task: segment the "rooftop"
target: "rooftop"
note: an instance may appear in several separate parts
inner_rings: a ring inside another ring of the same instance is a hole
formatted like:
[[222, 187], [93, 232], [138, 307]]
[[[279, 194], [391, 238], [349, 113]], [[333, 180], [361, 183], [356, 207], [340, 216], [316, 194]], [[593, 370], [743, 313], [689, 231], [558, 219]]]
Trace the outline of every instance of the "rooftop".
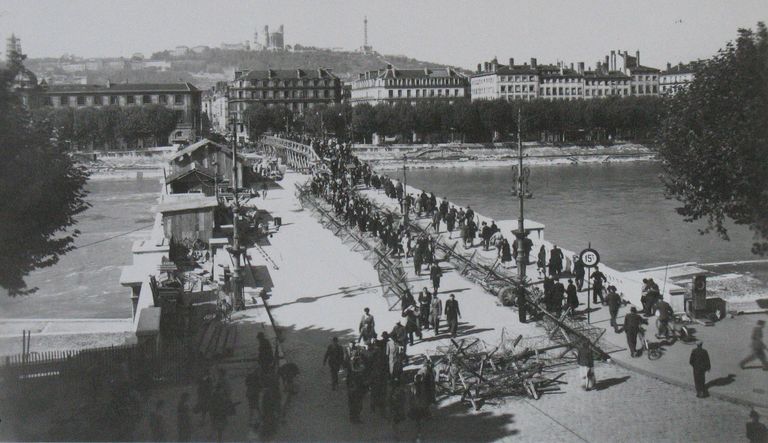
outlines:
[[170, 83], [166, 84], [156, 83], [107, 83], [106, 85], [92, 84], [53, 84], [47, 85], [47, 92], [66, 93], [107, 93], [130, 92], [138, 93], [149, 92], [194, 92], [199, 90], [189, 82], [184, 83]]
[[310, 69], [299, 68], [295, 69], [277, 69], [235, 71], [235, 80], [252, 80], [275, 79], [339, 79], [328, 69], [324, 68]]

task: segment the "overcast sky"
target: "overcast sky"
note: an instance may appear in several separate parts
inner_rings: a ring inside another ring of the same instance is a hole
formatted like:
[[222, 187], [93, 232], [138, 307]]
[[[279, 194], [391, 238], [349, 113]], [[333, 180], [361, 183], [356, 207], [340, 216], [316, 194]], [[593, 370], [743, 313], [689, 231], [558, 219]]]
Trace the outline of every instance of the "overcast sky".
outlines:
[[382, 54], [403, 54], [422, 60], [472, 68], [479, 62], [498, 56], [500, 63], [512, 56], [521, 61], [537, 56], [539, 63], [557, 61], [594, 63], [612, 49], [641, 50], [641, 64], [663, 68], [667, 61], [676, 62], [708, 57], [735, 37], [738, 27], [754, 28], [757, 22], [768, 20], [768, 0], [631, 0], [550, 1], [488, 0], [463, 1], [453, 0], [273, 0], [0, 0], [0, 33], [4, 39], [14, 31], [21, 39], [23, 51], [31, 57], [59, 56], [65, 53], [88, 57], [129, 56], [137, 51], [149, 56], [153, 52], [178, 46], [217, 45], [253, 39], [253, 33], [268, 24], [272, 30], [284, 24], [286, 43], [353, 49], [363, 45], [363, 16], [369, 19], [369, 44]]

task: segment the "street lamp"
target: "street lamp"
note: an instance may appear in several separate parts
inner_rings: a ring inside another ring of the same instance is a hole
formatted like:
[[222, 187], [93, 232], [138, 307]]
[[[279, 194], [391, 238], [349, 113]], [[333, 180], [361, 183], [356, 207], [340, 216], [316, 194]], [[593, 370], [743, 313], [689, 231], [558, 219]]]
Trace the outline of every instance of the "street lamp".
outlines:
[[525, 248], [525, 241], [528, 235], [524, 226], [524, 200], [531, 197], [527, 189], [527, 178], [530, 171], [523, 166], [523, 156], [521, 132], [521, 110], [518, 110], [518, 155], [517, 186], [512, 192], [518, 196], [519, 205], [518, 228], [514, 233], [518, 248], [517, 263], [519, 280], [522, 288], [526, 275], [526, 268], [528, 260], [528, 252]]
[[407, 189], [406, 164], [407, 158], [406, 154], [403, 154], [403, 192], [402, 203], [403, 221], [407, 228], [408, 222], [408, 210], [409, 212], [408, 204], [408, 200], [407, 198], [408, 194]]

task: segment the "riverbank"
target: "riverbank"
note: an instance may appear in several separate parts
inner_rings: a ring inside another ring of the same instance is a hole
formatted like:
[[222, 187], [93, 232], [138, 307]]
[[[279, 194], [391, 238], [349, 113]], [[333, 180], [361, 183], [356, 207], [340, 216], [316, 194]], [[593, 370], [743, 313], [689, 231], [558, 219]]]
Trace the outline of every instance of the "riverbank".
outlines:
[[[457, 168], [466, 167], [497, 167], [517, 164], [517, 149], [510, 145], [473, 145], [443, 144], [441, 145], [403, 145], [385, 146], [355, 145], [355, 154], [376, 169], [381, 170], [402, 169], [405, 156], [405, 165], [407, 169]], [[604, 163], [642, 161], [652, 161], [656, 159], [656, 152], [648, 147], [636, 144], [623, 144], [607, 146], [566, 146], [562, 147], [525, 143], [523, 151], [527, 165], [576, 165], [582, 163]]]

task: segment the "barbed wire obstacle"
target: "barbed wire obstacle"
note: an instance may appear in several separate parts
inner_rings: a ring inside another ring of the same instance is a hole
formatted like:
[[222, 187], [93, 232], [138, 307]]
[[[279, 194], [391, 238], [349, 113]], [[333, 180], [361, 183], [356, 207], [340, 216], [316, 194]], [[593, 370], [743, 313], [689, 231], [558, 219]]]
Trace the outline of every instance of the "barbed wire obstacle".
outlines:
[[303, 207], [308, 208], [313, 215], [324, 227], [328, 229], [353, 251], [363, 253], [365, 260], [371, 263], [377, 273], [382, 289], [382, 294], [386, 300], [390, 311], [396, 310], [406, 291], [410, 290], [410, 283], [408, 279], [401, 260], [391, 258], [388, 249], [380, 239], [357, 232], [355, 228], [350, 226], [338, 216], [334, 214], [330, 205], [310, 195], [305, 188], [297, 187], [297, 195], [302, 203]]
[[567, 383], [561, 379], [565, 374], [562, 370], [575, 364], [575, 359], [571, 353], [572, 346], [566, 343], [553, 342], [548, 335], [532, 337], [524, 337], [520, 335], [516, 337], [507, 336], [503, 329], [498, 343], [490, 344], [477, 338], [452, 339], [448, 346], [438, 346], [436, 355], [430, 357], [435, 363], [438, 387], [444, 393], [451, 395], [461, 395], [461, 400], [469, 403], [477, 410], [489, 399], [517, 396], [539, 399], [545, 393], [559, 391], [559, 385]]

